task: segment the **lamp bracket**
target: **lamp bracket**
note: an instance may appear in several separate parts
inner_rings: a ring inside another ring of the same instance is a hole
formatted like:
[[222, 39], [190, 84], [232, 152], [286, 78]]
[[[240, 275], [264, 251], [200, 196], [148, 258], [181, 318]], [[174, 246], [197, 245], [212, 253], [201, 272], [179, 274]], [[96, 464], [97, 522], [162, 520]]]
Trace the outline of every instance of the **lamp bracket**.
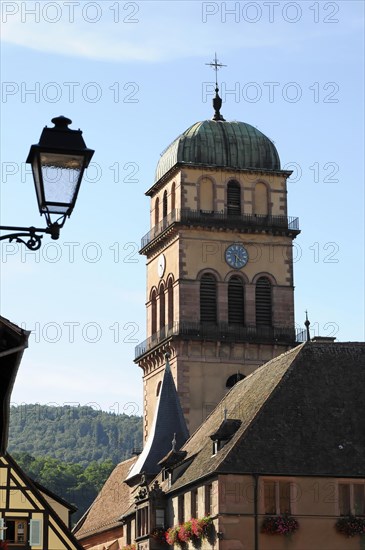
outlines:
[[[15, 231], [6, 235], [0, 235], [0, 241], [5, 240], [9, 240], [9, 242], [15, 241], [23, 244], [29, 249], [33, 251], [37, 250], [41, 247], [43, 235], [38, 235], [35, 233], [45, 233], [50, 234], [52, 239], [56, 240], [59, 238], [60, 230], [61, 225], [56, 222], [51, 224], [46, 228], [36, 228], [32, 226], [28, 228], [24, 227], [0, 226], [0, 230]], [[28, 237], [28, 240], [23, 240], [22, 237]]]

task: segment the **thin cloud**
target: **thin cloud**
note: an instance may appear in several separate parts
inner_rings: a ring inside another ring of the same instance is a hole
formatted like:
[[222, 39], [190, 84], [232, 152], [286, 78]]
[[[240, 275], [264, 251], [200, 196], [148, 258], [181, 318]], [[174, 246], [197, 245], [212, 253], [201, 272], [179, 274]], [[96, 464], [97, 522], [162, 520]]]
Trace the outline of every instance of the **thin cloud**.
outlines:
[[[153, 62], [164, 61], [181, 57], [200, 56], [218, 49], [227, 51], [238, 47], [242, 48], [271, 47], [284, 41], [282, 33], [257, 33], [256, 25], [246, 28], [244, 33], [232, 33], [231, 25], [223, 25], [219, 22], [207, 25], [202, 23], [200, 10], [192, 3], [181, 2], [171, 7], [166, 4], [150, 2], [150, 6], [142, 3], [141, 11], [136, 15], [140, 22], [119, 24], [101, 20], [93, 24], [81, 19], [71, 23], [63, 18], [53, 24], [40, 17], [39, 23], [35, 21], [33, 16], [22, 22], [22, 15], [20, 11], [14, 15], [3, 18], [2, 33], [2, 41], [46, 53], [74, 56], [97, 60], [129, 62]], [[101, 6], [109, 4], [105, 2]]]

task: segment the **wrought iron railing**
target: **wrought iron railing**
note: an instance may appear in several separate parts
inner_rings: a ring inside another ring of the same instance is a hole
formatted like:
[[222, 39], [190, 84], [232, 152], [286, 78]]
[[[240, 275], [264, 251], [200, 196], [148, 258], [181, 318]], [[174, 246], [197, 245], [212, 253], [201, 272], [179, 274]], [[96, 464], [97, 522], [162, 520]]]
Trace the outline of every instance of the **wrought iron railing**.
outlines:
[[196, 339], [217, 340], [231, 342], [246, 342], [279, 343], [292, 345], [296, 342], [305, 340], [300, 340], [296, 337], [301, 335], [302, 331], [291, 327], [246, 326], [230, 325], [226, 323], [212, 324], [203, 324], [196, 322], [181, 321], [173, 323], [170, 327], [167, 325], [147, 339], [136, 346], [135, 351], [135, 358], [140, 357], [164, 340], [173, 336], [179, 336], [191, 339]]
[[225, 212], [205, 211], [201, 210], [181, 209], [175, 209], [149, 231], [141, 240], [141, 250], [145, 247], [157, 237], [175, 223], [200, 224], [206, 224], [210, 226], [221, 226], [223, 223], [226, 227], [239, 228], [267, 228], [279, 230], [279, 229], [299, 232], [299, 218], [295, 217], [280, 216], [251, 214], [229, 215]]

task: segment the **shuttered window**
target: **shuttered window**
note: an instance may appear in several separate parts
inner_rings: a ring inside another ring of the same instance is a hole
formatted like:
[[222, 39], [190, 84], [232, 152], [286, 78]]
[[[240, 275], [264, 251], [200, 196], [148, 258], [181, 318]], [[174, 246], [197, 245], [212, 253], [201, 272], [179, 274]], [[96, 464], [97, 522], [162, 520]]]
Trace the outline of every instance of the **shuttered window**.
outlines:
[[239, 183], [233, 180], [228, 182], [227, 189], [227, 212], [228, 216], [241, 215], [241, 191]]
[[160, 292], [159, 291], [160, 311], [160, 329], [164, 328], [165, 324], [165, 289], [164, 285], [161, 285]]
[[200, 286], [200, 317], [201, 323], [210, 323], [215, 324], [217, 320], [217, 288], [216, 281], [215, 277], [211, 274], [204, 274], [201, 279]]
[[167, 201], [167, 191], [165, 191], [163, 195], [163, 217], [164, 219], [167, 215], [168, 206]]
[[229, 281], [228, 286], [228, 318], [229, 324], [240, 325], [244, 325], [244, 286], [243, 282], [241, 278], [237, 276], [233, 276]]
[[159, 199], [157, 196], [155, 203], [155, 225], [157, 225], [159, 221]]
[[157, 331], [157, 301], [156, 292], [157, 291], [153, 290], [151, 298], [151, 335], [155, 334]]
[[172, 185], [171, 190], [171, 210], [172, 212], [175, 208], [176, 198], [176, 190], [175, 181]]
[[168, 282], [168, 288], [167, 292], [168, 296], [168, 327], [172, 329], [173, 323], [174, 310], [173, 293], [173, 285], [171, 277]]
[[272, 296], [271, 283], [267, 277], [260, 277], [257, 282], [256, 285], [255, 300], [256, 298], [256, 326], [272, 326]]

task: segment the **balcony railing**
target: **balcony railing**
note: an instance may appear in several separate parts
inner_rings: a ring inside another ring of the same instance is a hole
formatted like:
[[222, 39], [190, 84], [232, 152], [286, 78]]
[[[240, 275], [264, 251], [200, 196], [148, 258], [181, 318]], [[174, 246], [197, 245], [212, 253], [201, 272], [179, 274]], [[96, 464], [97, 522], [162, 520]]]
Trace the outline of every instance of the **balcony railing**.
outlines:
[[245, 342], [278, 343], [291, 345], [301, 341], [303, 331], [288, 327], [245, 326], [229, 325], [226, 323], [221, 323], [214, 325], [183, 321], [173, 323], [173, 325], [164, 327], [147, 339], [136, 346], [135, 351], [135, 359], [140, 357], [164, 340], [169, 338], [175, 336], [196, 340], [204, 340], [234, 342]]
[[220, 212], [184, 209], [175, 209], [160, 222], [153, 227], [141, 240], [141, 248], [142, 250], [152, 241], [175, 223], [200, 225], [201, 224], [212, 226], [223, 226], [231, 228], [259, 229], [288, 230], [299, 234], [299, 219], [295, 217], [265, 215], [253, 214], [228, 215], [227, 212]]

